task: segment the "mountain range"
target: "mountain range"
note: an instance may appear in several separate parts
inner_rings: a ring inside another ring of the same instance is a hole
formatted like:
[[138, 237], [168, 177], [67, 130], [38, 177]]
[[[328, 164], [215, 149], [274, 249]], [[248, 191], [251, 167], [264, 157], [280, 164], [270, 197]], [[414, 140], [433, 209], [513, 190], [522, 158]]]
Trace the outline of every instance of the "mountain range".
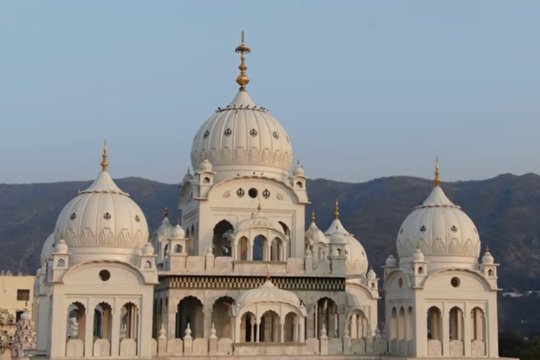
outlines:
[[[540, 290], [540, 176], [533, 174], [517, 175], [505, 174], [486, 180], [449, 182], [441, 184], [450, 200], [462, 207], [475, 223], [480, 233], [483, 249], [488, 246], [500, 266], [499, 285], [504, 291]], [[427, 197], [433, 185], [432, 181], [413, 177], [386, 177], [362, 183], [347, 183], [321, 179], [308, 180], [307, 187], [311, 203], [306, 212], [307, 219], [312, 209], [316, 212], [318, 226], [324, 231], [333, 218], [335, 200], [339, 200], [342, 224], [365, 246], [371, 264], [378, 274], [382, 274], [381, 268], [387, 255], [395, 252], [395, 239], [401, 223], [409, 213]], [[34, 273], [39, 264], [39, 256], [43, 242], [53, 230], [58, 215], [63, 206], [81, 190], [89, 186], [90, 181], [25, 184], [0, 184], [0, 244], [1, 248], [0, 269], [26, 273]], [[179, 186], [131, 177], [116, 180], [119, 187], [130, 194], [141, 207], [147, 218], [151, 233], [161, 222], [163, 208], [176, 209]], [[500, 319], [502, 326], [506, 323], [514, 325], [516, 306], [505, 300]], [[176, 216], [174, 211], [170, 211], [172, 218]]]

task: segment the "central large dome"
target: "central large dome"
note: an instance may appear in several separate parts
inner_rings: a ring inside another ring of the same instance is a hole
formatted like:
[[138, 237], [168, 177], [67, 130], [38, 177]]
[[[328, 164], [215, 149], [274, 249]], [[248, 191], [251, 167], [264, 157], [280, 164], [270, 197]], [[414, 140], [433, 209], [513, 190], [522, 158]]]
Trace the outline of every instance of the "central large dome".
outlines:
[[293, 154], [290, 138], [283, 127], [265, 108], [257, 106], [246, 91], [246, 86], [249, 81], [246, 74], [245, 55], [251, 50], [243, 43], [235, 49], [241, 55], [240, 74], [236, 81], [240, 86], [240, 90], [230, 104], [223, 108], [218, 108], [215, 114], [205, 121], [195, 136], [192, 147], [191, 156], [192, 167], [198, 170], [200, 163], [206, 159], [211, 163], [218, 178], [234, 176], [259, 175], [283, 178], [287, 177], [292, 164]]
[[192, 168], [197, 169], [202, 161], [206, 159], [210, 161], [216, 173], [228, 172], [245, 175], [254, 173], [258, 174], [287, 176], [291, 167], [293, 155], [291, 143], [288, 134], [280, 123], [265, 109], [257, 106], [245, 90], [241, 90], [229, 105], [224, 108], [218, 108], [215, 114], [202, 125], [194, 139], [191, 152]]

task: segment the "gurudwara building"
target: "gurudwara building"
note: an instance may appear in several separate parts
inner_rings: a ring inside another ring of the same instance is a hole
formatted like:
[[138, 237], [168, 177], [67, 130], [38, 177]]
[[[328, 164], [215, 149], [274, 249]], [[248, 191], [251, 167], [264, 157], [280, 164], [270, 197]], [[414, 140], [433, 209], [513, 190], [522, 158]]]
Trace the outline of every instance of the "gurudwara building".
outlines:
[[[482, 256], [479, 234], [471, 219], [446, 197], [440, 185], [438, 165], [433, 189], [425, 201], [405, 219], [397, 235], [397, 257], [389, 255], [381, 272], [383, 289], [361, 243], [341, 223], [338, 203], [329, 229], [319, 229], [313, 213], [309, 224], [305, 223], [308, 196], [305, 171], [300, 164], [293, 166], [292, 142], [283, 126], [263, 107], [256, 105], [248, 93], [245, 58], [251, 49], [242, 42], [236, 49], [240, 56], [239, 90], [229, 105], [219, 108], [203, 123], [194, 138], [191, 153], [192, 172], [185, 174], [177, 198], [182, 221], [171, 222], [166, 212], [158, 229], [151, 235], [142, 209], [114, 183], [108, 171], [107, 148], [103, 152], [100, 175], [88, 189], [79, 192], [61, 211], [54, 230], [44, 244], [35, 287], [37, 351], [52, 359], [107, 358], [253, 358], [324, 357], [332, 359], [433, 358], [498, 358], [497, 293], [497, 265], [487, 249]], [[383, 294], [385, 319], [378, 319], [378, 307]]]

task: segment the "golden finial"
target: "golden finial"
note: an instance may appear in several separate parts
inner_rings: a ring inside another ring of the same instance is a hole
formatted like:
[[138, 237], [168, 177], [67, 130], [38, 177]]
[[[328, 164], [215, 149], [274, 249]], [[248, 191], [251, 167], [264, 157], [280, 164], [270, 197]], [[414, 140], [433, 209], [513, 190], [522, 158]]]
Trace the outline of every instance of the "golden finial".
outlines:
[[315, 212], [313, 209], [311, 212], [311, 222], [314, 223], [316, 218], [315, 216]]
[[246, 86], [249, 82], [249, 79], [246, 74], [247, 66], [245, 63], [245, 55], [251, 52], [250, 48], [244, 43], [244, 30], [241, 33], [241, 44], [235, 48], [235, 52], [240, 54], [240, 58], [241, 62], [239, 66], [240, 74], [235, 81], [240, 85], [240, 91], [244, 91]]
[[169, 216], [169, 210], [166, 206], [164, 209], [163, 207], [163, 217], [166, 218]]
[[339, 219], [340, 214], [339, 203], [339, 202], [336, 198], [335, 206], [334, 217], [335, 219]]
[[107, 159], [108, 158], [107, 151], [107, 146], [106, 141], [105, 139], [103, 144], [102, 151], [102, 160], [100, 164], [102, 169], [102, 171], [106, 171], [109, 165], [109, 163]]
[[434, 181], [434, 185], [436, 186], [440, 186], [441, 181], [440, 178], [439, 164], [438, 157], [436, 157], [435, 171], [434, 174], [435, 176]]

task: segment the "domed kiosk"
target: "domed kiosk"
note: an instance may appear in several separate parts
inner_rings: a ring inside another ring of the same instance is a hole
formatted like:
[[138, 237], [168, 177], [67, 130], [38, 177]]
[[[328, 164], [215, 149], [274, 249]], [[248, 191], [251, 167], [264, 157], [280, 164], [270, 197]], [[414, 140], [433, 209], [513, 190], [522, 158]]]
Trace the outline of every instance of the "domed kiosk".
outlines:
[[475, 224], [460, 207], [452, 203], [445, 194], [441, 186], [438, 161], [435, 170], [434, 187], [426, 200], [406, 217], [398, 232], [396, 244], [399, 262], [391, 255], [387, 258], [384, 275], [385, 307], [390, 354], [402, 356], [455, 358], [460, 357], [498, 357], [497, 338], [497, 285], [495, 267], [492, 255], [487, 253], [479, 264], [480, 238]]
[[[115, 184], [108, 172], [107, 150], [104, 145], [101, 165], [102, 171], [89, 188], [81, 192], [63, 208], [57, 220], [54, 233], [44, 244], [42, 254], [45, 267], [38, 285], [39, 327], [49, 331], [40, 331], [39, 337], [48, 337], [37, 342], [51, 344], [47, 348], [48, 356], [53, 359], [92, 357], [123, 358], [150, 358], [151, 352], [152, 305], [153, 288], [157, 281], [157, 271], [154, 259], [154, 249], [148, 241], [148, 230], [145, 216], [137, 204]], [[54, 309], [51, 315], [48, 308]]]

